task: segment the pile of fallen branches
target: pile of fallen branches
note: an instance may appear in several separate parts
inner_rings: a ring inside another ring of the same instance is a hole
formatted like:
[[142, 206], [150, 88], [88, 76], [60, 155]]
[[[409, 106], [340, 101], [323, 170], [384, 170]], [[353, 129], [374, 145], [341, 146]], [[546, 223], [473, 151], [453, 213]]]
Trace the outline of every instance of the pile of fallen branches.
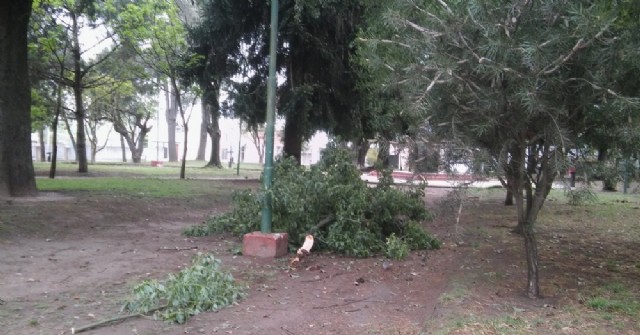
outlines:
[[[273, 209], [273, 230], [288, 232], [290, 241], [297, 244], [304, 240], [306, 235], [313, 234], [315, 241], [314, 249], [326, 249], [350, 256], [365, 257], [384, 252], [387, 238], [393, 234], [411, 250], [437, 248], [441, 245], [423, 229], [423, 223], [431, 217], [424, 206], [424, 185], [410, 186], [401, 190], [394, 187], [389, 171], [382, 171], [381, 182], [375, 187], [368, 186], [360, 177], [360, 171], [353, 165], [349, 151], [333, 146], [326, 149], [322, 161], [309, 169], [300, 166], [292, 160], [282, 160], [275, 165], [273, 187], [271, 191]], [[244, 191], [236, 194], [233, 199], [234, 207], [233, 211], [212, 218], [205, 224], [189, 228], [185, 233], [192, 236], [200, 236], [223, 232], [229, 232], [239, 235], [260, 229], [263, 192]]]

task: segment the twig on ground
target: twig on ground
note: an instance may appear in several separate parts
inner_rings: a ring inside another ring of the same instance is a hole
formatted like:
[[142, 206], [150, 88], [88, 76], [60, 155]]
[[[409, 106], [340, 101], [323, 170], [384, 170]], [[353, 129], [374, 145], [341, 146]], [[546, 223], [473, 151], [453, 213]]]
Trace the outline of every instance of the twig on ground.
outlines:
[[323, 309], [337, 307], [345, 306], [351, 304], [366, 301], [371, 297], [367, 297], [365, 298], [347, 301], [343, 303], [329, 305], [327, 306], [315, 306], [311, 308], [313, 309]]

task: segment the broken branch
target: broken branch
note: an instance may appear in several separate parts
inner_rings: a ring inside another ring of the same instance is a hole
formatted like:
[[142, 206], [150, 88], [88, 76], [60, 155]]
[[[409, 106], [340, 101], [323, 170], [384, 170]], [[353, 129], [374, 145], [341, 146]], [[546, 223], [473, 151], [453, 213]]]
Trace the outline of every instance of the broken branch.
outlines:
[[[142, 314], [133, 314], [129, 315], [126, 315], [104, 320], [91, 324], [77, 328], [71, 328], [71, 334], [75, 334], [89, 330], [99, 327], [105, 326], [105, 325], [117, 322], [121, 322], [128, 319], [136, 317], [145, 316]], [[152, 313], [167, 307], [167, 305], [163, 305], [150, 310], [146, 313]]]
[[295, 266], [299, 263], [301, 259], [310, 253], [311, 248], [312, 248], [314, 243], [314, 239], [313, 235], [308, 235], [306, 236], [305, 241], [302, 246], [302, 247], [297, 250], [297, 256], [290, 261], [290, 266]]

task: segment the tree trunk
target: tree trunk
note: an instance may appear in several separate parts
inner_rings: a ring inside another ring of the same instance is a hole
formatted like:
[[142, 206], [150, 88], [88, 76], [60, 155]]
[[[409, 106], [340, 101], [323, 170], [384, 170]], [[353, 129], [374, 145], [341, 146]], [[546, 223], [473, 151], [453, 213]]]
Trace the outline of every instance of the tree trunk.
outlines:
[[207, 163], [206, 167], [210, 167], [223, 168], [220, 159], [220, 142], [221, 134], [219, 126], [219, 107], [216, 105], [206, 105], [209, 112], [210, 121], [207, 128], [207, 132], [211, 139], [212, 143], [209, 162]]
[[120, 135], [120, 139], [122, 154], [122, 162], [127, 162], [126, 153], [126, 149], [124, 136], [121, 133]]
[[368, 140], [364, 138], [363, 138], [358, 142], [360, 142], [357, 148], [357, 166], [362, 169], [365, 165], [366, 161], [366, 156], [368, 152], [370, 145]]
[[526, 254], [528, 275], [527, 288], [527, 293], [529, 298], [536, 298], [540, 297], [538, 267], [538, 256], [537, 243], [532, 223], [523, 224], [523, 236], [525, 244], [525, 250]]
[[76, 135], [76, 156], [78, 164], [78, 173], [88, 173], [88, 165], [86, 145], [85, 120], [82, 91], [83, 89], [82, 83], [83, 77], [81, 51], [79, 41], [79, 33], [78, 18], [72, 11], [71, 13], [73, 41], [72, 48], [72, 56], [74, 68], [73, 75], [73, 91], [75, 103], [75, 117], [77, 130]]
[[68, 119], [66, 115], [64, 115], [63, 118], [63, 120], [65, 124], [65, 129], [66, 129], [71, 142], [73, 151], [76, 152], [77, 148], [75, 138], [71, 129]]
[[170, 90], [168, 83], [165, 83], [166, 101], [167, 105], [166, 112], [166, 117], [168, 133], [168, 144], [169, 162], [177, 162], [177, 153], [175, 137], [176, 133], [177, 115], [175, 92], [173, 92], [173, 86]]
[[506, 206], [510, 206], [514, 205], [513, 193], [509, 187], [507, 187], [506, 190], [506, 194], [504, 204]]
[[382, 168], [386, 169], [390, 167], [389, 155], [390, 145], [388, 140], [384, 139], [380, 141], [379, 142], [379, 149], [377, 159], [379, 164], [380, 163], [382, 167]]
[[296, 114], [288, 115], [285, 123], [284, 134], [284, 138], [283, 157], [293, 157], [299, 165], [301, 163], [301, 157], [303, 137], [302, 126], [299, 121], [299, 116]]
[[198, 149], [197, 153], [196, 160], [205, 160], [205, 155], [207, 142], [209, 121], [209, 113], [207, 109], [207, 105], [203, 100], [201, 112], [202, 116], [202, 120], [200, 130], [200, 136]]
[[46, 161], [46, 152], [44, 136], [44, 127], [42, 127], [42, 128], [38, 130], [39, 148], [39, 153], [41, 163]]
[[188, 126], [183, 107], [181, 97], [181, 91], [178, 87], [178, 82], [175, 75], [170, 77], [170, 78], [173, 95], [172, 96], [177, 107], [182, 123], [184, 136], [183, 151], [181, 166], [180, 171], [180, 179], [185, 179], [186, 169], [186, 159], [188, 144]]
[[[57, 144], [57, 133], [60, 115], [62, 111], [62, 85], [58, 83], [57, 85], [55, 115], [52, 124], [52, 147], [51, 164], [49, 174], [49, 179], [54, 179], [56, 171], [57, 163], [57, 153], [58, 149]], [[61, 76], [64, 72], [64, 69], [65, 68], [61, 67]]]
[[27, 62], [27, 36], [29, 19], [31, 12], [32, 0], [0, 2], [0, 196], [33, 196], [37, 194], [31, 151], [31, 116], [30, 112], [31, 102], [30, 87]]

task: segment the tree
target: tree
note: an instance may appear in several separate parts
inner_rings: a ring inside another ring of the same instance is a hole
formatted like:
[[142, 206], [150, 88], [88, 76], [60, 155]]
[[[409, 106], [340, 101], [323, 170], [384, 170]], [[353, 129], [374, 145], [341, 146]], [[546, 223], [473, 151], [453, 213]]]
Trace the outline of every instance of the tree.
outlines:
[[[55, 77], [57, 73], [50, 74], [57, 82], [72, 90], [75, 108], [73, 112], [76, 128], [75, 146], [78, 165], [78, 172], [83, 173], [88, 172], [88, 165], [86, 145], [86, 113], [84, 103], [84, 90], [101, 85], [103, 77], [91, 76], [96, 66], [107, 60], [112, 52], [104, 52], [98, 58], [91, 60], [87, 59], [87, 51], [99, 46], [102, 42], [110, 38], [112, 34], [108, 31], [104, 38], [93, 45], [85, 46], [81, 44], [80, 35], [84, 29], [93, 28], [99, 25], [106, 28], [105, 22], [99, 17], [97, 12], [93, 1], [87, 0], [60, 0], [41, 3], [42, 7], [46, 10], [48, 15], [63, 32], [60, 37], [64, 39], [69, 48], [69, 60], [63, 63], [65, 67], [62, 76]], [[111, 51], [115, 50], [118, 46], [112, 46]]]
[[[203, 116], [203, 124], [206, 128], [212, 143], [209, 161], [206, 166], [222, 168], [219, 154], [221, 133], [219, 126], [219, 118], [225, 114], [230, 114], [230, 110], [221, 108], [220, 97], [225, 82], [229, 82], [233, 76], [242, 70], [246, 69], [246, 53], [242, 54], [242, 49], [246, 46], [260, 21], [261, 6], [247, 1], [226, 1], [212, 0], [199, 3], [201, 16], [188, 26], [188, 35], [191, 52], [197, 56], [194, 66], [186, 69], [183, 75], [186, 79], [197, 84], [202, 92]], [[207, 115], [205, 120], [205, 110]]]
[[31, 116], [30, 112], [31, 102], [31, 94], [29, 81], [27, 60], [28, 50], [27, 46], [28, 40], [27, 36], [32, 5], [32, 0], [23, 1], [4, 1], [0, 3], [0, 196], [34, 196], [37, 192], [31, 154]]
[[[99, 88], [93, 89], [94, 95], [94, 111], [112, 123], [114, 130], [120, 135], [122, 147], [128, 146], [133, 162], [140, 164], [146, 141], [146, 136], [152, 128], [148, 121], [154, 116], [157, 105], [155, 97], [158, 93], [157, 83], [153, 81], [157, 76], [153, 70], [145, 66], [141, 58], [137, 53], [134, 46], [129, 43], [123, 43], [118, 50], [111, 55], [110, 59], [101, 64], [98, 69], [104, 78], [105, 84]], [[123, 160], [126, 160], [126, 153], [123, 153]]]
[[[279, 23], [278, 68], [284, 79], [278, 90], [278, 112], [286, 118], [284, 133], [284, 154], [295, 157], [299, 163], [301, 157], [302, 143], [318, 130], [325, 130], [348, 139], [363, 137], [359, 124], [367, 111], [362, 106], [357, 84], [354, 41], [358, 30], [362, 27], [364, 9], [368, 2], [363, 0], [335, 1], [305, 1], [287, 0], [280, 3]], [[269, 10], [268, 3], [244, 1], [210, 1], [217, 4], [209, 9], [205, 8], [204, 16], [210, 15], [214, 18], [212, 27], [219, 23], [220, 27], [213, 36], [221, 36], [226, 52], [238, 52], [234, 58], [240, 61], [237, 71], [248, 75], [244, 85], [247, 89], [234, 89], [241, 94], [254, 94], [266, 86], [268, 62], [268, 44]], [[251, 120], [264, 120], [265, 109], [240, 109], [234, 103], [247, 104], [241, 100], [250, 100], [256, 96], [241, 98], [237, 96], [230, 109], [252, 126]], [[260, 103], [251, 103], [252, 107], [258, 107]]]
[[[622, 31], [615, 28], [616, 14], [609, 1], [594, 1], [584, 2], [515, 0], [511, 2], [462, 0], [444, 2], [397, 0], [385, 14], [383, 23], [372, 27], [363, 40], [369, 64], [389, 82], [400, 86], [412, 102], [406, 107], [409, 112], [418, 114], [439, 138], [466, 145], [469, 149], [481, 149], [496, 163], [494, 170], [505, 179], [504, 186], [512, 192], [517, 210], [518, 224], [524, 239], [528, 271], [527, 292], [530, 297], [539, 297], [537, 245], [534, 226], [555, 178], [566, 166], [566, 156], [577, 134], [570, 131], [572, 106], [568, 102], [574, 83], [586, 83], [600, 101], [606, 100], [625, 109], [637, 108], [634, 100], [612, 90], [616, 81], [588, 70], [591, 63], [580, 62], [582, 56], [594, 56], [608, 49]], [[582, 102], [593, 105], [593, 99]]]
[[[180, 75], [185, 69], [191, 67], [198, 59], [188, 51], [186, 40], [186, 32], [183, 22], [180, 21], [178, 8], [175, 3], [158, 0], [147, 0], [128, 3], [123, 5], [117, 17], [117, 30], [122, 41], [134, 47], [144, 66], [154, 70], [161, 78], [159, 86], [164, 88], [167, 98], [167, 118], [169, 129], [169, 145], [170, 161], [172, 151], [175, 147], [175, 110], [180, 117], [184, 133], [184, 137], [180, 178], [184, 180], [185, 176], [188, 130], [188, 116], [183, 103], [186, 93], [191, 89], [188, 84], [183, 81]], [[164, 86], [160, 84], [166, 80]]]
[[87, 132], [87, 138], [90, 144], [90, 162], [95, 165], [97, 153], [106, 147], [112, 129], [111, 127], [103, 143], [101, 145], [98, 135], [100, 127], [104, 126], [108, 118], [104, 111], [99, 107], [102, 103], [102, 100], [107, 98], [100, 88], [95, 88], [85, 91], [88, 95], [89, 105], [85, 108], [86, 114], [85, 120]]

